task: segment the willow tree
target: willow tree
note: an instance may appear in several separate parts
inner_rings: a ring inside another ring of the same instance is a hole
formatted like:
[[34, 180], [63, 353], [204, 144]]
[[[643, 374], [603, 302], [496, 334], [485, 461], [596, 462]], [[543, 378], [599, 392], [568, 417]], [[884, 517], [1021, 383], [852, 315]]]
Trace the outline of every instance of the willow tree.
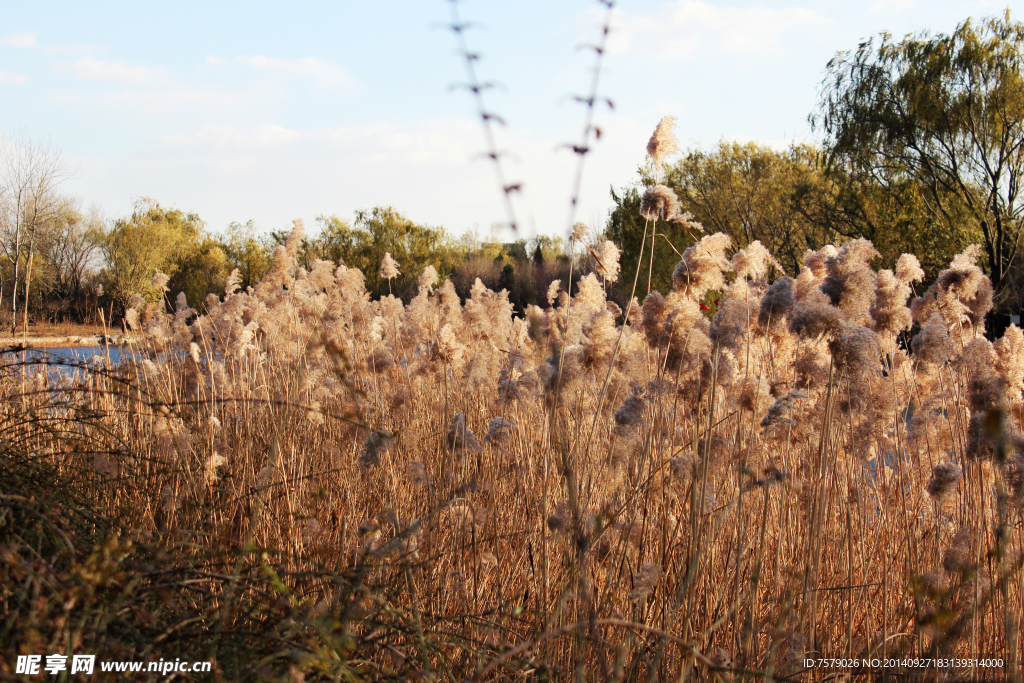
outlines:
[[899, 188], [911, 180], [921, 184], [925, 208], [954, 235], [976, 228], [982, 237], [989, 274], [997, 290], [1003, 287], [1020, 248], [1022, 211], [1021, 184], [1024, 165], [1024, 24], [1012, 21], [1008, 10], [1003, 16], [961, 23], [952, 34], [917, 34], [896, 41], [888, 33], [860, 44], [856, 51], [839, 53], [828, 65], [817, 113], [810, 119], [825, 135], [825, 149], [831, 161], [884, 187]]
[[137, 201], [131, 216], [117, 219], [103, 238], [100, 245], [106, 265], [105, 276], [108, 293], [120, 305], [126, 305], [135, 293], [152, 300], [157, 300], [164, 294], [151, 284], [151, 280], [158, 271], [174, 278], [190, 257], [194, 256], [201, 246], [205, 225], [198, 215], [174, 209], [165, 209], [152, 199], [144, 198]]

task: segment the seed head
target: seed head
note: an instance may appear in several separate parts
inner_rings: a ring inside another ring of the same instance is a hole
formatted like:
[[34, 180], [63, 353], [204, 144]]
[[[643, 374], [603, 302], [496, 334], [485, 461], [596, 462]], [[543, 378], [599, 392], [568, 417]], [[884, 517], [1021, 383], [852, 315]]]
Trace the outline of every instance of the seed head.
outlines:
[[380, 454], [389, 452], [394, 442], [394, 437], [387, 432], [376, 430], [371, 430], [366, 440], [364, 441], [363, 450], [358, 460], [358, 464], [365, 469], [369, 469], [380, 464]]
[[507, 443], [511, 438], [516, 426], [514, 421], [499, 416], [490, 419], [488, 423], [488, 431], [484, 438], [484, 443], [493, 443], [498, 445]]
[[297, 258], [304, 236], [304, 224], [301, 218], [293, 220], [293, 228], [286, 241], [285, 248], [288, 257], [292, 260]]
[[936, 365], [943, 365], [952, 353], [953, 348], [948, 329], [944, 320], [939, 312], [934, 312], [922, 326], [920, 332], [913, 338], [912, 347], [914, 356], [920, 360]]
[[649, 141], [646, 150], [653, 160], [657, 168], [661, 168], [666, 159], [680, 152], [680, 148], [674, 131], [677, 120], [675, 116], [665, 116], [660, 120]]
[[446, 439], [446, 447], [448, 451], [453, 453], [466, 452], [475, 453], [481, 451], [482, 448], [477, 438], [466, 424], [465, 414], [461, 413], [456, 413], [453, 417]]
[[635, 395], [630, 395], [616, 411], [614, 417], [616, 424], [624, 426], [637, 426], [642, 423], [645, 404], [644, 400], [640, 397]]
[[548, 289], [547, 298], [549, 305], [553, 307], [558, 298], [559, 291], [560, 285], [560, 280], [557, 279], [552, 281]]
[[170, 290], [165, 286], [169, 280], [169, 276], [161, 272], [156, 272], [151, 279], [151, 283], [154, 288], [165, 293]]
[[654, 563], [645, 563], [634, 577], [633, 584], [633, 589], [627, 598], [632, 602], [641, 602], [646, 599], [655, 588], [662, 575], [662, 570], [660, 566]]
[[380, 274], [382, 278], [390, 280], [400, 275], [400, 273], [397, 262], [391, 256], [390, 252], [385, 252], [381, 265]]
[[225, 288], [225, 294], [228, 296], [235, 294], [241, 287], [242, 278], [239, 269], [235, 268], [227, 278]]
[[432, 265], [428, 265], [424, 269], [418, 279], [418, 285], [421, 292], [425, 291], [429, 292], [437, 284], [438, 276], [436, 269]]
[[973, 539], [972, 533], [967, 529], [963, 529], [955, 535], [951, 544], [943, 553], [942, 564], [944, 569], [951, 574], [963, 573], [972, 568], [973, 564], [971, 553], [971, 547]]
[[680, 205], [678, 197], [670, 187], [659, 184], [646, 190], [642, 196], [640, 214], [645, 218], [652, 221], [660, 220], [671, 221], [680, 216]]
[[956, 487], [962, 478], [962, 472], [959, 466], [952, 462], [946, 462], [936, 466], [932, 469], [932, 473], [926, 488], [927, 493], [937, 502], [944, 500]]
[[911, 254], [902, 254], [897, 261], [895, 276], [902, 283], [908, 285], [913, 282], [921, 281], [924, 278], [925, 274], [917, 257]]
[[776, 280], [768, 289], [761, 302], [758, 317], [758, 325], [763, 329], [770, 327], [777, 330], [785, 328], [785, 320], [792, 310], [794, 305], [793, 279], [785, 275]]
[[596, 272], [607, 282], [614, 282], [618, 281], [620, 269], [619, 260], [621, 252], [613, 242], [606, 240], [601, 247], [599, 255], [599, 260], [596, 264]]

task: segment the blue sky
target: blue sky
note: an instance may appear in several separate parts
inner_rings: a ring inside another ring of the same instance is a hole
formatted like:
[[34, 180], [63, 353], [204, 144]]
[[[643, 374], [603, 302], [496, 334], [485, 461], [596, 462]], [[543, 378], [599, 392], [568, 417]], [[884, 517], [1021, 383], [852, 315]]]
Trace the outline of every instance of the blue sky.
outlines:
[[[266, 231], [326, 213], [350, 218], [356, 209], [389, 204], [419, 222], [443, 226], [455, 235], [474, 229], [486, 240], [493, 223], [507, 220], [492, 169], [480, 156], [485, 146], [469, 95], [449, 87], [464, 77], [453, 34], [443, 29], [452, 11], [448, 0], [336, 0], [332, 2], [0, 2], [0, 135], [46, 141], [60, 149], [75, 175], [63, 188], [101, 206], [108, 219], [129, 213], [134, 200], [143, 196], [198, 214], [217, 232], [231, 221], [253, 220]], [[601, 90], [616, 106], [599, 114], [603, 137], [587, 160], [578, 220], [601, 225], [610, 206], [609, 189], [633, 182], [651, 131], [662, 115], [675, 115], [682, 146], [711, 146], [721, 139], [753, 140], [778, 146], [814, 137], [807, 122], [828, 59], [883, 30], [898, 36], [917, 31], [949, 32], [963, 19], [993, 15], [1008, 7], [1019, 20], [1024, 2], [917, 0], [813, 1], [626, 0], [617, 5]], [[478, 27], [467, 37], [480, 56], [479, 75], [501, 85], [487, 94], [488, 106], [509, 124], [499, 131], [499, 146], [509, 152], [506, 175], [524, 186], [516, 205], [522, 235], [566, 233], [575, 158], [561, 146], [580, 139], [583, 111], [569, 96], [586, 92], [593, 55], [576, 47], [595, 40], [602, 13], [597, 3], [581, 0], [499, 2], [463, 0], [459, 12]]]

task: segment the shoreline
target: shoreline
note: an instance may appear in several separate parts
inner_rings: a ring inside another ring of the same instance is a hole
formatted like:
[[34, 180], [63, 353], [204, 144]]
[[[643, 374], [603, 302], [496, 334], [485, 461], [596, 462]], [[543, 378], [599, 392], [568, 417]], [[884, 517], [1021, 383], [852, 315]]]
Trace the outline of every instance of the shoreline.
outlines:
[[128, 345], [133, 340], [125, 335], [111, 335], [95, 334], [89, 335], [51, 336], [37, 337], [0, 337], [0, 349], [43, 348], [84, 347], [109, 345], [116, 346]]

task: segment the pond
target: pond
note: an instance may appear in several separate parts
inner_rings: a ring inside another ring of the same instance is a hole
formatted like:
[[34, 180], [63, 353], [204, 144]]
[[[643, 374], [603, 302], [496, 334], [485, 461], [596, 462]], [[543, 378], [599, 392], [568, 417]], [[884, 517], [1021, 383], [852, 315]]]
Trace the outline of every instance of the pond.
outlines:
[[24, 353], [28, 361], [38, 361], [49, 359], [56, 363], [71, 362], [86, 362], [97, 356], [105, 358], [109, 349], [109, 357], [112, 364], [119, 364], [122, 359], [130, 357], [131, 353], [128, 347], [113, 345], [108, 346], [100, 345], [94, 346], [53, 347], [37, 348], [30, 348], [26, 351], [6, 351], [3, 355], [3, 361], [21, 360]]

